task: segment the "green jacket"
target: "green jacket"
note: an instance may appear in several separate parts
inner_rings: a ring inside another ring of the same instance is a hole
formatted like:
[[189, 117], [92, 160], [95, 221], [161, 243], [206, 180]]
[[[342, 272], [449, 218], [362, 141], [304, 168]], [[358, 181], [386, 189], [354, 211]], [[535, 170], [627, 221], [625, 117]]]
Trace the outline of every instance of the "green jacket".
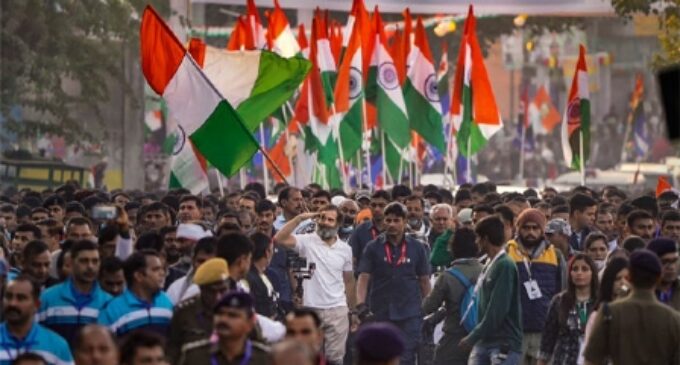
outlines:
[[478, 292], [478, 324], [467, 337], [467, 342], [471, 344], [479, 344], [485, 347], [491, 347], [508, 346], [511, 351], [522, 352], [522, 338], [523, 334], [521, 312], [521, 302], [519, 290], [519, 275], [515, 262], [504, 252], [492, 265], [484, 277]]
[[448, 249], [448, 242], [453, 234], [453, 230], [447, 229], [434, 242], [430, 256], [430, 262], [433, 267], [448, 267], [453, 260], [453, 256]]

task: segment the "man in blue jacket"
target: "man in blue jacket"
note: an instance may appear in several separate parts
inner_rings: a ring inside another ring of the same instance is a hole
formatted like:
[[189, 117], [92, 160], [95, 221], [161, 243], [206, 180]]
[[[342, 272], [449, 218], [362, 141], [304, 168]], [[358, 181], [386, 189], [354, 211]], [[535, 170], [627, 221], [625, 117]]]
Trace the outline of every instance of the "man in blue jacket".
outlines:
[[50, 330], [35, 322], [35, 316], [39, 306], [40, 286], [27, 276], [20, 275], [8, 283], [3, 300], [3, 313], [6, 320], [0, 326], [0, 365], [10, 365], [21, 354], [28, 352], [33, 352], [43, 357], [48, 365], [73, 365], [73, 359], [67, 343], [62, 337]]
[[96, 323], [102, 307], [111, 300], [112, 296], [101, 289], [97, 281], [100, 264], [98, 245], [90, 240], [84, 240], [75, 242], [70, 251], [71, 255], [72, 275], [64, 282], [48, 289], [41, 295], [39, 317], [40, 323], [58, 333], [71, 344], [80, 328], [88, 324]]
[[110, 301], [101, 311], [99, 317], [99, 323], [107, 327], [120, 338], [131, 332], [142, 328], [156, 332], [162, 335], [166, 335], [173, 313], [173, 306], [169, 298], [161, 289], [163, 284], [165, 273], [157, 252], [149, 250], [142, 250], [132, 254], [124, 263], [124, 273], [129, 287], [119, 296]]

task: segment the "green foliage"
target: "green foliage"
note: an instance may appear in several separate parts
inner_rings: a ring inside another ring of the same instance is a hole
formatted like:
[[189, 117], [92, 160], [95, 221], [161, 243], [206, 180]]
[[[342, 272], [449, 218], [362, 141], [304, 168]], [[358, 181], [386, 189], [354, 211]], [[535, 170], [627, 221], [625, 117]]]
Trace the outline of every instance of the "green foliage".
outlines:
[[663, 2], [644, 0], [612, 0], [612, 5], [619, 16], [629, 20], [636, 14], [655, 15], [659, 16], [659, 26], [661, 31], [658, 37], [662, 49], [654, 55], [652, 66], [657, 69], [670, 65], [680, 63], [680, 0], [668, 0]]
[[[169, 0], [1, 0], [0, 21], [0, 114], [7, 119], [6, 127], [22, 136], [35, 136], [35, 132], [46, 132], [64, 136], [70, 141], [94, 138], [90, 131], [99, 129], [107, 117], [101, 114], [100, 105], [109, 101], [108, 79], [124, 80], [121, 70], [125, 54], [134, 57], [139, 52], [138, 33], [141, 11], [148, 2], [163, 14], [169, 14]], [[19, 105], [24, 111], [22, 120], [15, 120], [8, 110]], [[74, 117], [75, 111], [93, 116], [92, 120], [80, 120]], [[79, 85], [74, 93], [67, 93], [74, 85]], [[124, 85], [127, 91], [131, 92], [129, 85]]]

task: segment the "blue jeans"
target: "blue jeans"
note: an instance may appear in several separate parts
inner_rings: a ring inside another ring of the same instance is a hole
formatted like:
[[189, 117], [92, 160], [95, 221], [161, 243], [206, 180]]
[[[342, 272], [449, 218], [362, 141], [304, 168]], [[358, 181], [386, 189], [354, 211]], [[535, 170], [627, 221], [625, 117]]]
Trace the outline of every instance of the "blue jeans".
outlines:
[[500, 348], [496, 347], [486, 347], [479, 345], [475, 345], [473, 348], [468, 361], [468, 365], [519, 365], [522, 353], [511, 351], [504, 355], [500, 353]]
[[391, 323], [398, 327], [403, 333], [405, 341], [405, 350], [401, 357], [400, 364], [403, 365], [416, 365], [416, 354], [420, 344], [423, 321], [422, 317], [418, 316], [419, 317], [413, 317], [405, 320], [397, 321], [391, 321]]

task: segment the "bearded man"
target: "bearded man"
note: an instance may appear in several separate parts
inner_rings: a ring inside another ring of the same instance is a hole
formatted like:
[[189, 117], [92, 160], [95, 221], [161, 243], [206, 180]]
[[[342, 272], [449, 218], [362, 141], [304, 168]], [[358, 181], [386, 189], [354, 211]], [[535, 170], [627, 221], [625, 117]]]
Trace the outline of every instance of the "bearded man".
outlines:
[[[310, 280], [304, 280], [302, 301], [304, 306], [315, 310], [321, 319], [325, 341], [325, 356], [329, 363], [338, 364], [342, 363], [345, 353], [345, 345], [350, 326], [348, 314], [348, 308], [354, 308], [356, 302], [355, 289], [352, 261], [352, 251], [349, 245], [338, 237], [338, 231], [343, 221], [343, 215], [335, 205], [327, 205], [317, 212], [300, 214], [286, 223], [274, 237], [276, 243], [292, 249], [307, 260], [307, 264], [315, 263], [315, 270]], [[313, 217], [317, 225], [314, 233], [298, 235], [292, 233], [300, 223]]]

